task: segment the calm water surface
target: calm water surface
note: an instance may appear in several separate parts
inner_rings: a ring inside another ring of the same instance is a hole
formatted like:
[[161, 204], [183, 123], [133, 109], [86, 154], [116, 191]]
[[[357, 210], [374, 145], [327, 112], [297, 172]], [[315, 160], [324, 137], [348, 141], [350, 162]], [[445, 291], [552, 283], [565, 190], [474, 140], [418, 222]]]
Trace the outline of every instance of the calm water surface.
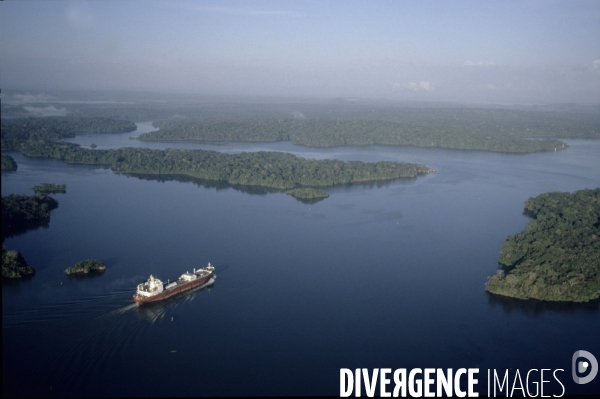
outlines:
[[[384, 146], [317, 149], [282, 143], [145, 143], [127, 138], [152, 129], [149, 122], [132, 134], [79, 136], [70, 141], [106, 149], [126, 146], [203, 148], [226, 152], [270, 150], [290, 152], [302, 157], [368, 161], [387, 160], [423, 163], [439, 172], [414, 179], [327, 188], [330, 198], [313, 204], [301, 203], [283, 192], [222, 185], [186, 179], [182, 181], [117, 175], [104, 167], [77, 165], [13, 154], [19, 171], [2, 174], [2, 194], [32, 194], [31, 187], [42, 182], [67, 184], [67, 194], [53, 195], [59, 202], [48, 226], [5, 240], [5, 248], [19, 250], [37, 272], [34, 278], [2, 284], [3, 395], [105, 396], [339, 395], [339, 368], [480, 368], [479, 390], [485, 395], [487, 369], [565, 369], [558, 375], [569, 393], [600, 391], [600, 378], [587, 385], [575, 385], [571, 378], [571, 355], [580, 348], [600, 356], [600, 316], [598, 303], [575, 305], [513, 300], [486, 294], [483, 283], [495, 272], [503, 237], [521, 231], [530, 219], [522, 214], [524, 200], [546, 191], [572, 191], [600, 186], [600, 141], [566, 140], [572, 147], [561, 152], [520, 155]], [[136, 285], [152, 274], [166, 280], [210, 262], [216, 266], [214, 287], [198, 290], [152, 306], [138, 306], [131, 301]], [[63, 269], [89, 257], [101, 260], [108, 266], [102, 275], [84, 278], [66, 277]], [[560, 394], [559, 384], [545, 388]]]

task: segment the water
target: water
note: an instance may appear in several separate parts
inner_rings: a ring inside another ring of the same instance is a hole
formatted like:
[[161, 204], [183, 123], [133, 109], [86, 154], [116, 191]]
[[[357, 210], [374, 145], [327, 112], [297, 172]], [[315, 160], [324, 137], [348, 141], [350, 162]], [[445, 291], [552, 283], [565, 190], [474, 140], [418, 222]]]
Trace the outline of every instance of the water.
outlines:
[[[549, 191], [572, 191], [600, 186], [600, 141], [567, 140], [571, 148], [561, 152], [520, 155], [384, 146], [317, 149], [282, 143], [145, 143], [127, 138], [152, 129], [150, 124], [141, 124], [137, 133], [79, 136], [70, 141], [106, 148], [139, 145], [154, 148], [178, 147], [211, 149], [230, 153], [265, 150], [287, 151], [303, 157], [369, 161], [386, 160], [423, 163], [439, 172], [414, 179], [328, 187], [329, 199], [307, 205], [280, 191], [251, 189], [185, 179], [181, 181], [117, 175], [105, 167], [77, 165], [13, 154], [19, 171], [2, 174], [2, 195], [13, 193], [31, 194], [33, 185], [43, 182], [67, 184], [67, 194], [55, 194], [60, 207], [52, 212], [49, 226], [5, 240], [5, 248], [19, 250], [38, 273], [30, 279], [2, 283], [4, 396], [176, 396], [339, 395], [339, 368], [480, 368], [479, 392], [486, 394], [486, 369], [565, 369], [557, 374], [569, 393], [600, 392], [599, 378], [587, 385], [575, 385], [571, 378], [571, 355], [580, 348], [600, 356], [600, 321], [598, 304], [555, 304], [498, 297], [484, 292], [484, 283], [497, 269], [498, 252], [506, 235], [520, 232], [530, 219], [522, 213], [525, 199]], [[136, 306], [131, 299], [136, 285], [151, 274], [170, 280], [209, 261], [217, 267], [215, 286], [192, 292], [152, 306]], [[86, 278], [66, 277], [64, 269], [86, 258], [96, 258], [108, 265], [104, 274]], [[562, 392], [558, 384], [547, 383], [544, 394]]]

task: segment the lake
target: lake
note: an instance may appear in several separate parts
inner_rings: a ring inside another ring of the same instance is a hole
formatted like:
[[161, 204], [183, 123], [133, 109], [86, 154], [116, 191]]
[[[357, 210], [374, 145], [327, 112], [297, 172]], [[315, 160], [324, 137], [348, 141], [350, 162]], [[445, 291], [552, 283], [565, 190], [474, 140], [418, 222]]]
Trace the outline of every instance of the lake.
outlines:
[[[557, 374], [567, 393], [600, 393], [600, 377], [586, 385], [576, 385], [571, 378], [571, 355], [582, 348], [600, 357], [600, 303], [574, 304], [523, 301], [491, 295], [484, 290], [485, 281], [498, 269], [499, 251], [506, 235], [519, 233], [530, 219], [522, 213], [525, 199], [547, 191], [573, 191], [600, 186], [600, 140], [565, 140], [571, 147], [565, 151], [519, 155], [392, 146], [310, 148], [284, 143], [148, 143], [128, 138], [153, 129], [150, 123], [142, 123], [137, 132], [111, 135], [87, 135], [68, 140], [84, 145], [97, 144], [97, 149], [127, 146], [201, 148], [231, 153], [264, 150], [290, 152], [305, 158], [375, 161], [379, 160], [417, 162], [438, 171], [418, 178], [324, 188], [331, 197], [313, 204], [302, 203], [281, 191], [242, 187], [195, 180], [116, 175], [107, 167], [66, 164], [58, 160], [28, 158], [11, 152], [18, 165], [17, 172], [2, 173], [2, 194], [32, 194], [31, 187], [42, 182], [67, 184], [67, 193], [53, 195], [59, 202], [48, 226], [5, 240], [4, 247], [19, 251], [37, 271], [33, 278], [2, 283], [3, 396], [177, 396], [340, 395], [340, 368], [480, 368], [478, 391], [486, 396], [486, 370], [564, 369]], [[216, 284], [150, 306], [133, 304], [134, 288], [151, 274], [170, 280], [210, 262], [215, 265]], [[86, 277], [67, 277], [63, 270], [88, 257], [99, 259], [108, 266], [103, 274]], [[561, 386], [549, 375], [544, 394], [561, 392]]]

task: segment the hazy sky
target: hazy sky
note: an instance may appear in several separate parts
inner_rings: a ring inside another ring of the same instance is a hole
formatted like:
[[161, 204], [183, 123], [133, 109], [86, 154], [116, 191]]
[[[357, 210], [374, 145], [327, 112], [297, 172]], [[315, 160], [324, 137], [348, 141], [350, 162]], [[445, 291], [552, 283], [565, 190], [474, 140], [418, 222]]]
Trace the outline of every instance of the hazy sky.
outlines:
[[56, 89], [104, 89], [191, 92], [202, 94], [314, 97], [343, 97], [513, 103], [579, 102], [600, 104], [600, 0], [547, 1], [426, 1], [108, 1], [0, 1], [0, 82], [3, 89], [47, 90]]

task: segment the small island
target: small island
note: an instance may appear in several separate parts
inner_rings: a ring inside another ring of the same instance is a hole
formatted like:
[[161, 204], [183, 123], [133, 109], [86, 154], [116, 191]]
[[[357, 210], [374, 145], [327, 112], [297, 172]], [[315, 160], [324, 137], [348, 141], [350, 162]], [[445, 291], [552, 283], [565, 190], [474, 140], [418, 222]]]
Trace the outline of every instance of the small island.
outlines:
[[87, 274], [91, 272], [96, 272], [94, 271], [103, 272], [107, 267], [102, 263], [94, 259], [89, 259], [82, 261], [78, 262], [72, 267], [67, 268], [64, 272], [68, 275], [73, 274], [81, 274], [79, 273]]
[[28, 265], [22, 255], [18, 252], [14, 250], [6, 251], [4, 247], [2, 249], [2, 278], [19, 278], [32, 275], [36, 272], [32, 267]]
[[580, 190], [574, 193], [554, 192], [542, 194], [525, 202], [525, 212], [533, 218], [521, 233], [507, 237], [502, 246], [499, 262], [502, 267], [486, 284], [486, 290], [491, 293], [523, 299], [531, 298], [549, 301], [585, 302], [600, 298], [600, 188]]
[[306, 199], [310, 200], [315, 199], [324, 199], [329, 197], [329, 194], [325, 192], [312, 188], [298, 188], [287, 191], [287, 194], [292, 196], [298, 199]]
[[43, 183], [39, 185], [35, 185], [32, 189], [36, 194], [41, 193], [39, 194], [61, 193], [66, 193], [66, 185], [64, 184], [60, 185], [60, 184]]
[[1, 171], [13, 171], [17, 170], [17, 164], [11, 156], [5, 154], [1, 154]]

